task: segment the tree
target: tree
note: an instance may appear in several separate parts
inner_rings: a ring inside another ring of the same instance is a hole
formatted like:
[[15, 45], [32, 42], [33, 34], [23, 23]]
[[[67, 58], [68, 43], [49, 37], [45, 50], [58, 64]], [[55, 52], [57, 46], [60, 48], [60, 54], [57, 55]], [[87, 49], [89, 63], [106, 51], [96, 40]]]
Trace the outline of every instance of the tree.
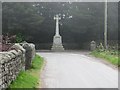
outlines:
[[[16, 2], [12, 3], [8, 2], [9, 3], [3, 3], [3, 32], [4, 34], [7, 32], [14, 34], [19, 33], [21, 33], [28, 42], [32, 42], [31, 41], [37, 44], [42, 43], [52, 43], [55, 30], [55, 22], [53, 19], [54, 15], [58, 14], [61, 15], [62, 18], [60, 22], [60, 34], [62, 35], [63, 39], [63, 44], [66, 43], [68, 44], [73, 43], [79, 46], [79, 48], [83, 46], [84, 43], [89, 42], [93, 40], [102, 42], [103, 44], [104, 38], [104, 7], [105, 3], [103, 2], [76, 2], [41, 2], [31, 3], [33, 2], [25, 3]], [[108, 40], [117, 40], [117, 36], [116, 33], [118, 33], [117, 30], [117, 14], [117, 7], [116, 3], [108, 3], [108, 24], [107, 28], [109, 32], [108, 33]], [[111, 35], [114, 33], [116, 35]]]
[[11, 34], [15, 34], [20, 33], [26, 37], [29, 36], [30, 32], [34, 32], [35, 31], [35, 27], [39, 26], [43, 21], [44, 19], [44, 17], [40, 16], [37, 12], [37, 10], [34, 6], [33, 8], [33, 3], [22, 3], [8, 2], [10, 3], [4, 2], [3, 5], [3, 34], [7, 33], [6, 32]]

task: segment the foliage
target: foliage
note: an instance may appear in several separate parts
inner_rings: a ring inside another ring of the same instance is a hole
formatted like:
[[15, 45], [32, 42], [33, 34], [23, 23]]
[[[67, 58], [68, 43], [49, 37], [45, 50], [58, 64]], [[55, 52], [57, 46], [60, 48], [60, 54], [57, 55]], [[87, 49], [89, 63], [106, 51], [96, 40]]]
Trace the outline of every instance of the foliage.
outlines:
[[3, 25], [3, 34], [10, 33], [12, 35], [16, 35], [14, 34], [20, 33], [24, 36], [26, 36], [26, 39], [29, 38], [30, 34], [34, 33], [35, 29], [36, 26], [37, 28], [40, 24], [41, 23], [43, 22], [44, 18], [37, 13], [36, 8], [35, 8], [31, 5], [33, 5], [33, 3], [29, 3], [23, 2], [25, 3], [19, 2], [20, 3], [14, 2], [8, 2], [10, 3], [5, 2], [1, 5], [3, 5], [3, 23], [2, 21]]
[[103, 44], [101, 42], [100, 45], [97, 46], [97, 51], [101, 52], [105, 50]]
[[115, 65], [119, 65], [118, 66], [120, 65], [119, 60], [118, 56], [119, 58], [119, 53], [120, 51], [116, 49], [110, 49], [112, 48], [104, 49], [104, 47], [101, 42], [100, 45], [97, 46], [96, 50], [92, 51], [91, 53], [93, 56], [102, 58], [106, 60]]
[[26, 71], [22, 71], [18, 76], [16, 80], [12, 82], [12, 83], [8, 89], [17, 88], [22, 88], [22, 89], [26, 88], [30, 88], [34, 90], [37, 86], [39, 83], [40, 74], [39, 76], [40, 72], [40, 69], [41, 71], [44, 62], [43, 58], [39, 57], [41, 56], [36, 55], [32, 63], [32, 65], [31, 69]]
[[[96, 57], [102, 58], [115, 65], [119, 65], [118, 66], [120, 65], [118, 55], [118, 51], [101, 51], [103, 52], [96, 50], [91, 53], [91, 54]], [[114, 53], [114, 54], [113, 55], [113, 53]]]
[[16, 35], [9, 35], [8, 33], [5, 35], [1, 35], [0, 38], [2, 43], [0, 45], [0, 51], [5, 51], [9, 50], [10, 47], [15, 43]]
[[16, 43], [21, 43], [23, 40], [24, 38], [19, 32], [16, 36]]

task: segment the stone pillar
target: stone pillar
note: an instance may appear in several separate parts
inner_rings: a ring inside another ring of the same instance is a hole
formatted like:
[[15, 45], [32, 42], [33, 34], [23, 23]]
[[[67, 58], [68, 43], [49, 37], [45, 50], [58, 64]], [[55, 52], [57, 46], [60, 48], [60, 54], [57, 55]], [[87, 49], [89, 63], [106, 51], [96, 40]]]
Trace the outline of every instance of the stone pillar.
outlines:
[[29, 43], [30, 48], [31, 46], [32, 52], [32, 59], [34, 59], [36, 54], [35, 45], [31, 43]]
[[90, 46], [90, 50], [92, 51], [96, 49], [96, 42], [95, 41], [91, 41]]
[[23, 47], [26, 51], [25, 56], [26, 60], [25, 58], [25, 70], [27, 70], [31, 68], [32, 58], [32, 49], [28, 43], [25, 43], [23, 46]]

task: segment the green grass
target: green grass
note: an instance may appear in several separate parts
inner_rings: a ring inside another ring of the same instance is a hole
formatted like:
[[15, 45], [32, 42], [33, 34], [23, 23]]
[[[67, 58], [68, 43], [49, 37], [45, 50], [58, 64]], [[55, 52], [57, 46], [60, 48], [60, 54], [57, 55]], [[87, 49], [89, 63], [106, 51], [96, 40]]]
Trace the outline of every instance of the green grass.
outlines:
[[94, 51], [90, 54], [96, 57], [102, 58], [107, 61], [113, 64], [114, 65], [118, 65], [119, 67], [120, 64], [118, 60], [119, 60], [118, 55], [112, 55], [111, 52], [107, 51], [100, 52], [96, 51]]
[[37, 89], [37, 87], [39, 84], [40, 79], [39, 81], [40, 77], [40, 72], [44, 63], [43, 57], [42, 59], [40, 56], [36, 55], [32, 63], [32, 66], [30, 70], [25, 71], [21, 71], [16, 80], [12, 82], [10, 86], [9, 85], [9, 89], [16, 88], [32, 88], [34, 90], [36, 87]]

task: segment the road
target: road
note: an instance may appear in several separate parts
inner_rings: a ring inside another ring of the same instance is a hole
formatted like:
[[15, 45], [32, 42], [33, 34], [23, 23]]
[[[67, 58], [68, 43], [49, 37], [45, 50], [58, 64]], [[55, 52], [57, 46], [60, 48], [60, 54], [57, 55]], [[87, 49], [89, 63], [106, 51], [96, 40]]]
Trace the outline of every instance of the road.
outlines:
[[95, 58], [93, 58], [81, 53], [67, 52], [60, 53], [50, 52], [39, 52], [41, 53], [37, 53], [41, 56], [46, 60], [46, 64], [41, 76], [42, 80], [42, 88], [118, 88], [118, 70], [116, 69], [114, 69], [106, 65]]

